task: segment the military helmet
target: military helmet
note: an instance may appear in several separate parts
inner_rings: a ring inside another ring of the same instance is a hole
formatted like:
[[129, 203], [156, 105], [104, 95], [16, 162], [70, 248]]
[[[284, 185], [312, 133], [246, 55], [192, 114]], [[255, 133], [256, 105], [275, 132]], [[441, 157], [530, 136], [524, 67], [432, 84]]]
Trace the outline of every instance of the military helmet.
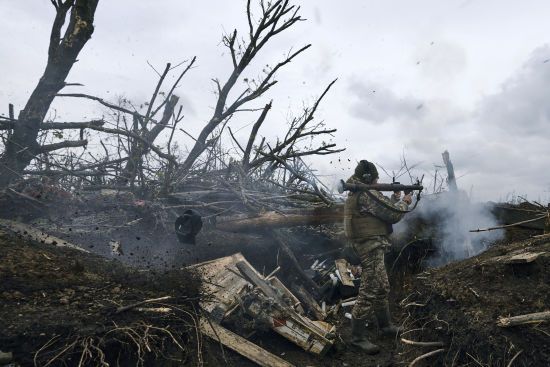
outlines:
[[373, 163], [366, 160], [361, 160], [355, 169], [354, 175], [362, 181], [368, 184], [372, 183], [376, 179], [380, 176], [379, 175], [376, 167]]

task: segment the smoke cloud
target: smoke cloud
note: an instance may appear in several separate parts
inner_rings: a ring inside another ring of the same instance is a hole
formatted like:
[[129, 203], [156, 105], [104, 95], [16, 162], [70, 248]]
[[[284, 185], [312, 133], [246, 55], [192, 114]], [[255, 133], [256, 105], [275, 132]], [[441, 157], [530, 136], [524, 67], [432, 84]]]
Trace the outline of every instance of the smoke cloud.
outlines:
[[498, 225], [497, 221], [490, 211], [487, 205], [470, 202], [468, 196], [462, 191], [456, 192], [447, 192], [431, 195], [421, 200], [415, 211], [408, 215], [394, 227], [395, 235], [401, 237], [432, 238], [432, 243], [437, 249], [435, 256], [430, 258], [427, 265], [432, 266], [440, 266], [450, 262], [467, 258], [474, 256], [487, 249], [489, 245], [503, 236], [503, 231], [499, 230], [479, 232], [468, 232], [473, 229], [492, 227]]

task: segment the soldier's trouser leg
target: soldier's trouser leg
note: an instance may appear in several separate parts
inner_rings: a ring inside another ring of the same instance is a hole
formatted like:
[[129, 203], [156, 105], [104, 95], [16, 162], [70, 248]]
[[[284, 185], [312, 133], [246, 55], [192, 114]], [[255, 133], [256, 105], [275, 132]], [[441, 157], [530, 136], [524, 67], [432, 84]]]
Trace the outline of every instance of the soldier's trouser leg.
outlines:
[[384, 247], [380, 246], [369, 250], [362, 249], [361, 244], [354, 244], [354, 248], [361, 259], [362, 271], [360, 287], [356, 303], [352, 311], [352, 316], [357, 319], [365, 319], [374, 320], [374, 309], [386, 303], [390, 288], [384, 261]]

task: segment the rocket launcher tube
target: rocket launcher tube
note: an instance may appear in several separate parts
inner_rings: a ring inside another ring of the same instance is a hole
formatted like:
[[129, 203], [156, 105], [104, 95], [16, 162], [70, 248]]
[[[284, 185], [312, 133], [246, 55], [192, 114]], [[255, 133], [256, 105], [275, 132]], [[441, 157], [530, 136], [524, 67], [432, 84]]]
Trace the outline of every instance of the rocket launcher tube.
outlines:
[[377, 184], [349, 183], [340, 180], [337, 189], [339, 193], [343, 193], [344, 191], [359, 192], [359, 191], [364, 192], [369, 190], [386, 191], [399, 191], [410, 192], [414, 190], [423, 191], [423, 186], [419, 184], [414, 185], [392, 184], [383, 184], [385, 183]]

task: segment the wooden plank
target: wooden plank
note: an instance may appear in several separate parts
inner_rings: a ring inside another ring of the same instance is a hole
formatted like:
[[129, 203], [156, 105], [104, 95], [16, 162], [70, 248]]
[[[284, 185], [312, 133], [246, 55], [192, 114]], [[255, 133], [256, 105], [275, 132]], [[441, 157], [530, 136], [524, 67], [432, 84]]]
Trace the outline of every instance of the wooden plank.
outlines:
[[327, 315], [323, 312], [321, 308], [313, 297], [303, 286], [295, 284], [291, 284], [291, 290], [295, 295], [307, 309], [311, 311], [314, 316], [319, 320], [324, 320]]
[[201, 276], [203, 282], [201, 287], [204, 294], [210, 294], [212, 297], [206, 297], [206, 301], [201, 301], [201, 307], [209, 313], [215, 313], [220, 320], [238, 304], [239, 297], [250, 283], [238, 275], [239, 272], [235, 265], [237, 262], [242, 261], [247, 262], [240, 252], [232, 255], [208, 261], [188, 267], [197, 271]]
[[201, 317], [200, 322], [200, 329], [202, 333], [219, 342], [225, 346], [233, 350], [252, 361], [263, 367], [293, 367], [295, 366], [244, 338], [215, 323]]
[[546, 322], [550, 321], [550, 311], [546, 311], [544, 312], [532, 313], [528, 314], [510, 317], [500, 317], [497, 321], [497, 326], [504, 327], [511, 327], [524, 324]]
[[256, 286], [267, 296], [275, 300], [279, 301], [280, 298], [276, 291], [263, 279], [255, 272], [251, 265], [243, 261], [236, 262], [236, 266], [246, 279], [250, 282]]
[[348, 264], [346, 260], [344, 259], [337, 259], [336, 261], [335, 259], [335, 264], [336, 268], [339, 272], [342, 283], [345, 286], [354, 287], [354, 285], [353, 281], [349, 275], [348, 270]]
[[526, 263], [530, 263], [536, 260], [540, 255], [545, 254], [545, 252], [527, 252], [519, 254], [518, 254], [511, 257], [504, 262], [507, 264], [515, 264]]
[[0, 227], [3, 228], [7, 231], [19, 235], [35, 244], [43, 244], [69, 248], [88, 253], [90, 252], [81, 247], [63, 239], [51, 235], [43, 231], [29, 225], [11, 220], [0, 219]]
[[273, 287], [277, 288], [280, 291], [290, 299], [292, 304], [292, 308], [297, 312], [300, 314], [304, 314], [304, 310], [299, 299], [276, 277], [271, 277], [267, 279]]

